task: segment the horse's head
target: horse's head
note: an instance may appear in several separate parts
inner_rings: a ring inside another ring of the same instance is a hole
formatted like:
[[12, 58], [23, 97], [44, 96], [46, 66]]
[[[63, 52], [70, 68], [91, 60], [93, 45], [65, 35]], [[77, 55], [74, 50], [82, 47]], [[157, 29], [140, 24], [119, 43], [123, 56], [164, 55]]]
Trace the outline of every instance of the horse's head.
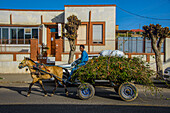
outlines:
[[27, 60], [24, 56], [24, 60], [22, 60], [18, 67], [20, 69], [21, 69], [27, 66], [28, 64], [27, 65]]

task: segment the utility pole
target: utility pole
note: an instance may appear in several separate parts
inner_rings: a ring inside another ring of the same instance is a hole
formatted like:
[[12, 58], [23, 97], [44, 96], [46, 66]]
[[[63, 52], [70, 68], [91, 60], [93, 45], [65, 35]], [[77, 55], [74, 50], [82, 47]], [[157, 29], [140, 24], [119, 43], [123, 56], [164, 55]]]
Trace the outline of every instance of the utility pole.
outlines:
[[141, 26], [139, 23], [139, 28], [140, 30]]

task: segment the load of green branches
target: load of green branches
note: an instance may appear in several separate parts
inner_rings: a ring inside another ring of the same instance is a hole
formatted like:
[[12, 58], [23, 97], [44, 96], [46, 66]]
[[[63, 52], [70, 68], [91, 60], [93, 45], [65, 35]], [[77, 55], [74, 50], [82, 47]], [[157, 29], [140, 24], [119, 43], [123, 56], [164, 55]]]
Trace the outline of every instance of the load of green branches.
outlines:
[[120, 84], [126, 82], [130, 82], [134, 81], [138, 83], [153, 86], [153, 84], [150, 78], [150, 77], [155, 75], [155, 72], [149, 68], [149, 65], [145, 62], [140, 59], [142, 58], [134, 57], [133, 58], [117, 57], [113, 56], [109, 57], [105, 57], [99, 56], [101, 57], [90, 59], [86, 65], [81, 67], [77, 70], [76, 70], [72, 76], [72, 80], [73, 82], [76, 78], [77, 79], [82, 82], [85, 82], [94, 83], [95, 80], [109, 80], [115, 83], [116, 84]]

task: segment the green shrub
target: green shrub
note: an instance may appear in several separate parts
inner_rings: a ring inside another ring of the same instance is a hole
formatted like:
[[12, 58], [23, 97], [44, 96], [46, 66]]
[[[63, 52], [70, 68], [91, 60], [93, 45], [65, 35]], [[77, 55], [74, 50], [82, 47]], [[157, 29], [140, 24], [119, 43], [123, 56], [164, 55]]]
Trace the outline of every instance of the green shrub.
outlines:
[[76, 70], [72, 76], [72, 80], [73, 82], [76, 78], [82, 82], [85, 82], [94, 83], [94, 80], [109, 80], [115, 83], [116, 84], [121, 84], [121, 83], [134, 81], [141, 84], [152, 85], [154, 84], [152, 82], [149, 77], [155, 74], [153, 70], [149, 69], [149, 66], [143, 61], [139, 58], [135, 57], [134, 58], [116, 57], [105, 57], [99, 56], [101, 57], [90, 59], [86, 65], [81, 67], [77, 70]]

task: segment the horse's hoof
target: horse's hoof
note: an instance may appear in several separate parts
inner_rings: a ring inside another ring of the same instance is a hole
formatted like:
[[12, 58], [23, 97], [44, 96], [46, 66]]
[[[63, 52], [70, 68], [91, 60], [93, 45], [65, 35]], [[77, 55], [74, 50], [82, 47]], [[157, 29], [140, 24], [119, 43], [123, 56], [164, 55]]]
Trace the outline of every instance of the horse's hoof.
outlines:
[[67, 97], [69, 94], [68, 92], [65, 93]]
[[27, 94], [27, 97], [31, 96], [29, 95], [31, 94]]
[[54, 94], [49, 95], [52, 97]]
[[47, 94], [45, 94], [44, 97], [47, 97]]

